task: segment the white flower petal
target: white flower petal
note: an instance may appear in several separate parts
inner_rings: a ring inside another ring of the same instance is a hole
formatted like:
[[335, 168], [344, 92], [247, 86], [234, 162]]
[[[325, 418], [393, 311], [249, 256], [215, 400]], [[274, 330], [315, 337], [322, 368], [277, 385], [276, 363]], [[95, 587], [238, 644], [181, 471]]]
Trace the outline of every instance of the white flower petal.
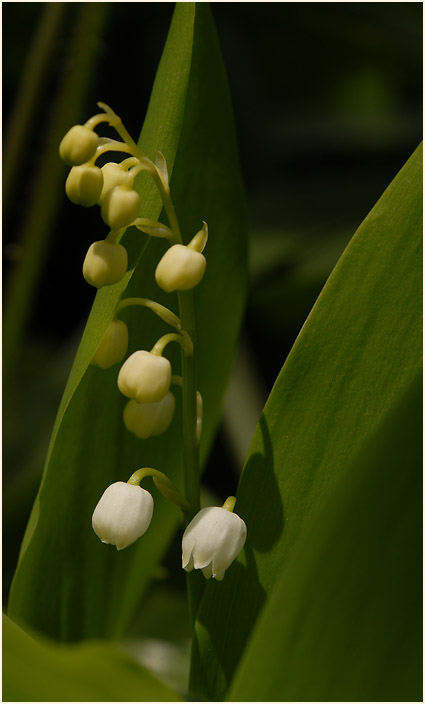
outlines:
[[183, 554], [182, 565], [188, 571], [193, 568], [201, 569], [207, 578], [212, 576], [219, 580], [223, 578], [225, 571], [241, 551], [246, 540], [246, 527], [244, 522], [238, 515], [218, 507], [207, 507], [199, 512], [188, 525], [183, 536], [182, 547]]
[[107, 488], [98, 503], [93, 513], [92, 520], [93, 530], [102, 542], [115, 545], [119, 551], [130, 545], [146, 532], [150, 524], [153, 511], [153, 499], [150, 493], [138, 486], [122, 482], [116, 482]]

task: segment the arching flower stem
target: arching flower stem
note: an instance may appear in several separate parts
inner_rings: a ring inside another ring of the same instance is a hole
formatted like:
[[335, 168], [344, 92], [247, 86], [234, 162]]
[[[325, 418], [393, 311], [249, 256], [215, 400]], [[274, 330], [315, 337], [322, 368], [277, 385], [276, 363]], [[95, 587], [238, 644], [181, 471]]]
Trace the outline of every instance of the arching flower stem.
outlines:
[[193, 354], [193, 344], [191, 339], [185, 330], [182, 330], [178, 333], [170, 333], [163, 336], [157, 341], [150, 351], [151, 354], [161, 356], [165, 348], [169, 343], [174, 341], [180, 344], [184, 352], [184, 356], [190, 358]]
[[[183, 334], [166, 336], [166, 344], [173, 340], [179, 341], [182, 346], [181, 364], [183, 381], [182, 392], [183, 438], [183, 457], [185, 477], [185, 494], [190, 507], [185, 516], [185, 524], [188, 524], [200, 508], [200, 484], [199, 447], [197, 425], [197, 379], [196, 356], [196, 326], [193, 290], [178, 292], [179, 317], [185, 338], [190, 341], [190, 354], [188, 354], [188, 345], [182, 344]], [[127, 131], [118, 115], [106, 104], [98, 103], [99, 107], [104, 110], [110, 124], [117, 132], [127, 145], [131, 154], [138, 158], [152, 178], [158, 189], [169, 223], [172, 233], [168, 240], [170, 244], [184, 244], [174, 204], [171, 197], [167, 174], [164, 168], [164, 157], [159, 155], [158, 165], [154, 164], [138, 146]], [[199, 582], [198, 575], [188, 575], [189, 603], [192, 621], [194, 622], [204, 586]], [[201, 241], [197, 246], [202, 245], [206, 234], [204, 230]], [[159, 341], [152, 351], [157, 355], [157, 345], [164, 342]]]
[[135, 297], [120, 300], [117, 306], [115, 315], [118, 316], [122, 310], [130, 306], [140, 306], [148, 308], [165, 322], [175, 328], [180, 332], [182, 328], [180, 319], [174, 313], [164, 306], [147, 298]]
[[163, 473], [153, 468], [145, 467], [138, 470], [132, 474], [127, 483], [133, 485], [139, 485], [144, 478], [151, 476], [156, 486], [163, 496], [178, 506], [182, 511], [184, 513], [190, 512], [190, 505], [178, 490], [172, 481]]

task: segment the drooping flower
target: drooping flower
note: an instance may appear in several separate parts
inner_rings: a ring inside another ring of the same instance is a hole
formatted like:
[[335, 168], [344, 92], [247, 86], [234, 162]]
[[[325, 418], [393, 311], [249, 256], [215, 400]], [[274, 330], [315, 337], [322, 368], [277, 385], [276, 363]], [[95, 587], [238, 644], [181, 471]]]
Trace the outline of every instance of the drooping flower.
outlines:
[[164, 398], [157, 402], [145, 403], [139, 403], [133, 399], [128, 402], [124, 409], [123, 416], [124, 422], [128, 430], [140, 439], [145, 439], [151, 436], [156, 436], [162, 434], [169, 426], [172, 420], [175, 408], [175, 397], [169, 390]]
[[184, 245], [176, 244], [169, 248], [163, 256], [157, 266], [155, 273], [155, 278], [159, 286], [167, 292], [189, 290], [195, 287], [201, 280], [204, 274], [206, 266], [206, 260], [203, 254], [195, 251]]
[[147, 403], [156, 402], [162, 400], [167, 393], [169, 389], [171, 381], [171, 365], [168, 359], [144, 350], [140, 350], [133, 353], [126, 361], [121, 368], [118, 377], [118, 386], [122, 394], [133, 399], [139, 403]]
[[113, 162], [108, 162], [101, 167], [103, 178], [103, 187], [98, 200], [100, 204], [101, 204], [109, 191], [113, 188], [124, 183], [127, 178], [127, 171], [117, 163]]
[[191, 521], [184, 532], [182, 543], [182, 566], [187, 571], [194, 569], [201, 569], [206, 578], [212, 577], [218, 580], [222, 580], [226, 570], [241, 551], [245, 543], [246, 537], [246, 526], [244, 522], [238, 515], [219, 507], [208, 507], [201, 510]]
[[106, 369], [119, 362], [125, 357], [128, 346], [128, 330], [127, 326], [123, 321], [117, 320], [112, 320], [105, 332], [103, 337], [91, 361], [93, 365]]
[[128, 257], [126, 249], [121, 244], [111, 243], [101, 240], [93, 243], [88, 250], [83, 265], [83, 275], [87, 283], [97, 288], [116, 283], [122, 279], [127, 270], [128, 262]]
[[101, 211], [102, 220], [112, 229], [120, 229], [128, 226], [138, 217], [140, 206], [140, 198], [137, 192], [125, 185], [117, 185], [107, 192], [102, 200]]
[[103, 175], [101, 169], [96, 166], [84, 165], [72, 167], [67, 178], [65, 188], [67, 196], [73, 203], [87, 207], [93, 206], [97, 203], [103, 187]]
[[92, 521], [93, 530], [103, 543], [115, 545], [118, 551], [129, 546], [145, 533], [151, 522], [153, 511], [153, 498], [149, 492], [137, 485], [129, 484], [121, 481], [112, 484], [106, 489], [93, 512]]
[[93, 156], [99, 143], [99, 138], [96, 132], [85, 126], [81, 125], [75, 125], [66, 133], [61, 142], [59, 148], [59, 153], [62, 160], [70, 166], [77, 166], [85, 163]]

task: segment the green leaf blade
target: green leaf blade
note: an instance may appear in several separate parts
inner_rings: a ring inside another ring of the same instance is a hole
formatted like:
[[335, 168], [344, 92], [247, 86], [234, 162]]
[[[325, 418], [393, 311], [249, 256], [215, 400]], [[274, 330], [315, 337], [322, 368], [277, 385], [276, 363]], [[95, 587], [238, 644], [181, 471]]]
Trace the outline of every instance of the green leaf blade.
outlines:
[[326, 496], [340, 472], [375, 431], [387, 411], [401, 396], [422, 365], [421, 287], [421, 194], [422, 150], [418, 148], [361, 226], [335, 268], [301, 332], [277, 380], [257, 429], [240, 482], [236, 510], [247, 523], [248, 536], [244, 559], [229, 571], [223, 584], [209, 584], [198, 617], [191, 675], [193, 694], [215, 700], [224, 697], [262, 607], [271, 591], [282, 565], [288, 560], [308, 517]]
[[6, 701], [183, 701], [180, 697], [122, 652], [113, 644], [93, 641], [75, 646], [60, 646], [47, 639], [40, 640], [34, 636], [28, 634], [7, 617], [3, 617], [4, 670], [3, 687], [3, 695]]
[[234, 680], [228, 699], [234, 701], [422, 701], [422, 632], [421, 545], [422, 483], [421, 463], [422, 443], [422, 380], [420, 376], [385, 417], [378, 430], [351, 464], [345, 467], [328, 498], [308, 520], [300, 541], [282, 569]]
[[[123, 239], [133, 269], [125, 281], [98, 293], [59, 414], [45, 472], [11, 591], [9, 614], [62, 641], [121, 634], [146, 590], [181, 518], [178, 509], [165, 500], [147, 479], [143, 485], [154, 494], [154, 517], [149, 530], [135, 545], [119, 553], [110, 546], [101, 545], [91, 529], [91, 514], [106, 485], [118, 480], [125, 480], [140, 466], [155, 466], [183, 490], [180, 390], [176, 387], [177, 412], [166, 435], [141, 441], [127, 433], [121, 418], [126, 399], [117, 392], [117, 367], [104, 371], [87, 365], [125, 287], [125, 297], [142, 296], [151, 298], [177, 312], [177, 296], [164, 294], [154, 282], [154, 269], [167, 245], [158, 239], [145, 246], [146, 236], [129, 229]], [[141, 139], [142, 147], [153, 157], [157, 149], [166, 154], [171, 173], [171, 189], [185, 240], [189, 240], [205, 220], [213, 225], [206, 253], [208, 263], [205, 278], [195, 293], [198, 334], [199, 389], [204, 400], [204, 428], [201, 446], [202, 458], [206, 456], [218, 419], [220, 402], [231, 363], [243, 310], [246, 285], [246, 213], [236, 154], [231, 108], [217, 42], [208, 5], [178, 4], [170, 36], [174, 42], [165, 50], [166, 62], [161, 65]], [[125, 309], [119, 316], [130, 326], [129, 354], [138, 349], [150, 349], [159, 337], [170, 330], [147, 309]], [[160, 206], [150, 183], [141, 178], [143, 216], [158, 219]], [[186, 51], [185, 72], [176, 79], [173, 54]], [[179, 350], [176, 344], [166, 349], [175, 374], [179, 372]], [[168, 89], [174, 91], [179, 84], [180, 96], [173, 114], [169, 114]], [[220, 121], [214, 114], [220, 104]], [[209, 75], [208, 81], [201, 81], [201, 74]], [[227, 215], [221, 222], [220, 215], [225, 209]]]

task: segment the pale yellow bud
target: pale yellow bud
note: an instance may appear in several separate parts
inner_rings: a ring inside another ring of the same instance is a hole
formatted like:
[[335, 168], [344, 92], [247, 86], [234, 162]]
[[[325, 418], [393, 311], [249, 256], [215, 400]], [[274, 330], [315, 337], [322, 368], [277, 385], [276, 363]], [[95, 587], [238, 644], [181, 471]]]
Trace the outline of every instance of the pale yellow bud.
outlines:
[[121, 280], [126, 272], [128, 263], [128, 258], [126, 249], [121, 244], [113, 244], [102, 240], [93, 243], [90, 247], [85, 258], [83, 266], [83, 275], [87, 283], [97, 288], [116, 283]]
[[85, 163], [93, 156], [99, 143], [99, 137], [94, 131], [82, 125], [75, 125], [68, 131], [62, 140], [59, 147], [59, 153], [62, 160], [67, 164], [71, 166], [77, 166]]
[[101, 210], [102, 220], [112, 229], [119, 229], [127, 227], [138, 217], [140, 206], [140, 199], [136, 191], [120, 186], [114, 186], [105, 196], [102, 203]]
[[203, 254], [192, 250], [185, 246], [178, 244], [171, 247], [164, 255], [157, 266], [155, 274], [155, 278], [159, 286], [167, 292], [186, 290], [192, 289], [200, 282], [204, 274], [206, 266], [206, 260]]
[[98, 201], [101, 205], [107, 193], [115, 187], [123, 184], [127, 177], [127, 173], [118, 163], [110, 162], [102, 166], [101, 170], [103, 175], [103, 187], [100, 195]]
[[67, 196], [73, 203], [87, 207], [95, 205], [98, 201], [103, 185], [103, 177], [101, 169], [95, 166], [90, 166], [84, 165], [72, 167], [67, 179], [65, 188]]
[[119, 320], [113, 320], [109, 325], [91, 361], [91, 363], [104, 369], [106, 369], [119, 362], [124, 358], [127, 352], [128, 344], [128, 329], [126, 324]]
[[150, 403], [139, 403], [134, 400], [130, 400], [125, 407], [123, 415], [124, 422], [128, 430], [140, 439], [145, 439], [151, 436], [156, 436], [162, 434], [169, 426], [172, 420], [175, 408], [175, 399], [173, 394], [169, 391], [161, 401]]
[[135, 400], [139, 403], [148, 403], [160, 401], [168, 392], [171, 381], [171, 365], [168, 359], [144, 350], [140, 350], [133, 353], [126, 361], [121, 368], [118, 377], [118, 386], [120, 391], [126, 396]]

